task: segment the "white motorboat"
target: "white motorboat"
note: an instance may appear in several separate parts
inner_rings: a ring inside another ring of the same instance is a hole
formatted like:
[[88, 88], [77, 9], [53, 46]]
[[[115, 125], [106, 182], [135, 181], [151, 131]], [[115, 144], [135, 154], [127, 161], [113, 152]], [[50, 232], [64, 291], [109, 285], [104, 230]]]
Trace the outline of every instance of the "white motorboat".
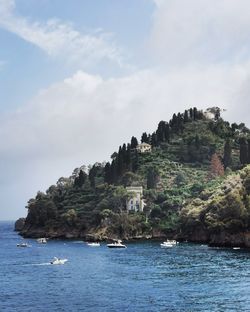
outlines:
[[31, 246], [27, 244], [29, 243], [19, 243], [18, 242], [17, 247], [29, 247]]
[[37, 243], [42, 244], [46, 244], [47, 243], [47, 239], [45, 238], [38, 238], [37, 241]]
[[96, 242], [87, 242], [87, 245], [91, 247], [100, 247], [100, 243]]
[[60, 265], [64, 264], [69, 260], [65, 259], [61, 259], [56, 257], [54, 257], [52, 261], [51, 260], [50, 264], [55, 265]]
[[168, 240], [160, 244], [161, 248], [162, 247], [170, 248], [177, 245], [179, 243], [177, 241], [173, 240]]
[[126, 245], [122, 244], [122, 242], [123, 241], [119, 240], [118, 241], [113, 243], [107, 244], [107, 247], [110, 248], [127, 248]]

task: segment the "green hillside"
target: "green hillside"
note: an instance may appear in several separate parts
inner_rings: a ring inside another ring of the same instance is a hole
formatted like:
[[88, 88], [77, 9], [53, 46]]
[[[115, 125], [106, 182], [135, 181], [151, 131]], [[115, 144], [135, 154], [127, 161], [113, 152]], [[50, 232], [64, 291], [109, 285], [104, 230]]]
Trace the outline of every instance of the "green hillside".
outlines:
[[[233, 193], [231, 200], [239, 210], [245, 211], [241, 215], [244, 225], [234, 227], [234, 234], [238, 231], [247, 231], [249, 227], [249, 215], [247, 191], [244, 183], [238, 184], [239, 178], [245, 171], [238, 171], [250, 162], [250, 132], [243, 124], [230, 124], [221, 118], [219, 108], [211, 108], [205, 113], [194, 108], [181, 113], [175, 114], [169, 122], [161, 121], [156, 131], [151, 134], [144, 132], [140, 141], [151, 145], [152, 150], [144, 153], [138, 151], [138, 140], [133, 136], [130, 142], [119, 147], [118, 151], [113, 153], [109, 163], [96, 163], [88, 171], [84, 167], [75, 169], [71, 177], [67, 178], [60, 178], [56, 184], [49, 187], [45, 194], [40, 192], [27, 203], [28, 213], [21, 235], [35, 237], [41, 236], [58, 237], [79, 237], [86, 238], [93, 234], [93, 239], [151, 237], [169, 236], [199, 241], [198, 233], [202, 232], [200, 240], [210, 241], [213, 232], [232, 231], [230, 226], [217, 226], [221, 222], [220, 210], [233, 210], [229, 203], [227, 189], [224, 185], [236, 183], [241, 190], [241, 201], [244, 208], [238, 205], [239, 198]], [[142, 186], [145, 206], [142, 212], [127, 212], [126, 203], [133, 195], [125, 189], [129, 186]], [[219, 205], [212, 209], [210, 204], [218, 197], [220, 193]], [[234, 220], [234, 216], [228, 212], [228, 218]], [[212, 217], [210, 211], [216, 211]], [[229, 221], [223, 220], [227, 225]]]

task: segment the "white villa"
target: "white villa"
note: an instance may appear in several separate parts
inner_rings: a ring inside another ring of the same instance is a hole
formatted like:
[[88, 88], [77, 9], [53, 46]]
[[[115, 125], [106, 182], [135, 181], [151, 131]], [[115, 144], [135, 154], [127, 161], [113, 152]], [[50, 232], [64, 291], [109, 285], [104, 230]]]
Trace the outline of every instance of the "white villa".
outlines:
[[138, 152], [143, 153], [147, 152], [151, 152], [152, 147], [151, 146], [151, 145], [144, 142], [140, 144], [138, 144], [138, 146], [136, 148]]
[[133, 211], [138, 212], [138, 211], [142, 212], [145, 205], [145, 204], [142, 198], [143, 194], [143, 186], [137, 187], [129, 186], [131, 187], [126, 187], [127, 192], [132, 194], [131, 195], [131, 196], [127, 201], [126, 205], [127, 211]]

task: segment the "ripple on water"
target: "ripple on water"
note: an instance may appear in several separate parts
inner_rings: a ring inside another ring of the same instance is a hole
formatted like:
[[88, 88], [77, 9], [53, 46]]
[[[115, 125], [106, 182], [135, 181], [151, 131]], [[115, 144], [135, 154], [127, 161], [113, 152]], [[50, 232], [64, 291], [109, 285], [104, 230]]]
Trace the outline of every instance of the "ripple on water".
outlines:
[[[17, 248], [15, 244], [21, 240], [12, 230], [11, 224], [0, 224], [1, 247], [0, 252], [0, 311], [39, 311], [109, 311], [231, 311], [249, 311], [250, 301], [250, 253], [245, 250], [241, 250], [211, 248], [205, 245], [181, 244], [173, 248], [164, 249], [156, 242], [129, 243], [126, 250], [110, 250], [103, 244], [99, 249], [92, 249], [81, 242], [59, 241], [50, 241], [44, 246], [37, 244], [35, 240], [27, 240], [32, 247], [23, 249]], [[59, 266], [53, 266], [48, 263], [55, 256], [70, 259], [67, 264]]]

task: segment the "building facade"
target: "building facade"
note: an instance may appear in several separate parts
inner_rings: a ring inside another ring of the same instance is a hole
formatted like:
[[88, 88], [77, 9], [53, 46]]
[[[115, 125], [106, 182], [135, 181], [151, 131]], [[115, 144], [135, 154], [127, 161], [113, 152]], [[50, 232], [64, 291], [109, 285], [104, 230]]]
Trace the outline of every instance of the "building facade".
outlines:
[[131, 194], [131, 195], [128, 199], [126, 205], [127, 211], [142, 212], [144, 208], [145, 204], [142, 197], [143, 197], [143, 187], [137, 187], [129, 186], [131, 187], [126, 187], [127, 192]]
[[142, 144], [138, 144], [138, 146], [136, 148], [138, 152], [143, 153], [147, 152], [151, 152], [152, 148], [150, 144], [144, 143], [140, 143]]

